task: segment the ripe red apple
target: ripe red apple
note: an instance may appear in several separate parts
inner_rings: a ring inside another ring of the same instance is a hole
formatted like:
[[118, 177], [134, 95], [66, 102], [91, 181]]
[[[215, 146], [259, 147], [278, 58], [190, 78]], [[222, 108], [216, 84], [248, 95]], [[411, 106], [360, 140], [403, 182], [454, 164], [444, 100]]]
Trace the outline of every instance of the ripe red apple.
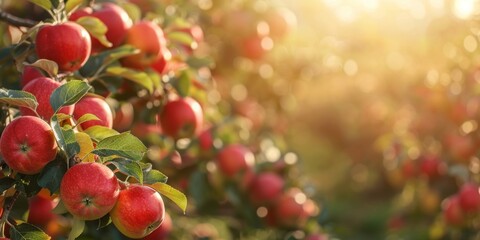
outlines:
[[136, 23], [131, 27], [127, 33], [126, 39], [126, 43], [131, 45], [136, 48], [140, 50], [140, 53], [126, 57], [121, 60], [123, 66], [129, 67], [131, 68], [142, 69], [151, 65], [161, 57], [162, 52], [166, 47], [166, 40], [162, 29], [156, 24], [150, 21], [141, 21]]
[[121, 191], [116, 204], [110, 213], [111, 218], [113, 223], [121, 233], [130, 238], [141, 238], [147, 236], [161, 225], [165, 216], [165, 210], [164, 203], [159, 193], [151, 187], [139, 185], [131, 185]]
[[464, 221], [464, 214], [460, 205], [460, 199], [458, 195], [454, 195], [444, 200], [444, 202], [442, 205], [444, 218], [448, 224], [453, 225], [461, 225]]
[[217, 163], [220, 170], [225, 176], [229, 177], [233, 177], [239, 173], [244, 172], [253, 167], [255, 159], [253, 153], [243, 145], [236, 144], [232, 144], [227, 146], [221, 150], [218, 154], [216, 158]]
[[[36, 97], [38, 104], [36, 111], [40, 117], [49, 122], [53, 114], [53, 110], [50, 104], [50, 97], [55, 89], [62, 85], [62, 84], [51, 79], [46, 77], [42, 77], [33, 80], [25, 86], [22, 90], [28, 92], [32, 94]], [[20, 110], [21, 114], [25, 116], [36, 116], [35, 112], [29, 108], [21, 107]], [[63, 107], [58, 111], [61, 113], [72, 115], [74, 107], [71, 105]]]
[[285, 192], [278, 200], [275, 204], [274, 209], [275, 215], [279, 224], [282, 226], [292, 228], [301, 226], [305, 223], [309, 216], [305, 213], [304, 209], [304, 205], [307, 199], [305, 195], [301, 190], [296, 188], [292, 188]]
[[90, 55], [91, 49], [91, 41], [88, 32], [83, 27], [76, 23], [72, 22], [66, 22], [53, 25], [47, 24], [41, 27], [36, 36], [35, 43], [38, 58], [51, 60], [57, 63], [60, 71], [76, 71], [84, 65]]
[[133, 124], [134, 118], [134, 110], [133, 106], [130, 102], [126, 102], [121, 104], [115, 112], [115, 116], [113, 120], [113, 124], [112, 125], [115, 130], [122, 132], [130, 129], [131, 125]]
[[23, 87], [31, 81], [37, 78], [44, 77], [44, 76], [41, 71], [36, 68], [32, 66], [25, 66], [23, 69], [21, 77], [21, 86]]
[[150, 66], [159, 74], [163, 74], [167, 72], [168, 70], [167, 65], [172, 58], [172, 55], [170, 51], [166, 48], [165, 48], [160, 55], [160, 57]]
[[446, 167], [444, 163], [440, 160], [438, 156], [434, 155], [428, 155], [423, 157], [420, 163], [420, 170], [423, 175], [430, 179], [436, 178], [437, 177], [441, 175], [446, 171]]
[[284, 180], [278, 175], [274, 173], [267, 172], [265, 173], [261, 173], [255, 176], [253, 180], [250, 185], [250, 189], [249, 194], [252, 202], [261, 204], [264, 203], [268, 203], [273, 201], [279, 198], [282, 192], [284, 185]]
[[160, 123], [162, 129], [165, 134], [176, 139], [183, 138], [188, 138], [198, 134], [201, 129], [203, 122], [203, 112], [201, 107], [199, 103], [195, 100], [189, 97], [186, 97], [171, 101], [166, 104], [158, 116]]
[[85, 96], [75, 104], [73, 115], [74, 119], [78, 120], [82, 116], [89, 113], [96, 116], [101, 120], [92, 120], [79, 124], [84, 131], [90, 127], [98, 125], [107, 127], [112, 128], [113, 123], [113, 119], [112, 112], [107, 102], [103, 99], [99, 97], [87, 95]]
[[29, 212], [27, 222], [40, 227], [45, 227], [50, 222], [54, 220], [58, 216], [52, 212], [58, 203], [58, 199], [53, 199], [47, 198], [37, 195], [29, 199]]
[[[132, 21], [125, 10], [117, 5], [116, 4], [107, 2], [96, 5], [92, 7], [87, 7], [79, 9], [74, 12], [70, 15], [69, 20], [75, 21], [81, 17], [88, 16], [96, 17], [105, 24], [108, 30], [105, 35], [108, 41], [112, 43], [112, 48], [118, 47], [122, 44], [125, 39], [128, 30], [132, 25]], [[95, 38], [91, 36], [92, 52], [96, 53], [107, 48], [107, 47], [102, 44]]]
[[212, 149], [213, 147], [213, 141], [212, 130], [208, 128], [208, 129], [203, 130], [199, 135], [198, 138], [200, 149], [204, 151], [208, 151]]
[[155, 135], [159, 135], [163, 134], [163, 132], [161, 128], [158, 124], [153, 124], [142, 122], [135, 122], [133, 126], [132, 125], [131, 133], [142, 140], [145, 140]]
[[480, 187], [477, 185], [473, 183], [465, 183], [461, 188], [459, 192], [459, 197], [460, 205], [463, 211], [466, 212], [476, 212], [480, 210]]
[[273, 41], [268, 37], [254, 35], [246, 38], [241, 42], [240, 48], [242, 56], [243, 56], [252, 60], [258, 60], [263, 58], [267, 51], [271, 50], [272, 47], [273, 49]]
[[15, 119], [9, 124], [6, 126], [0, 139], [0, 151], [6, 164], [12, 169], [20, 173], [27, 174], [35, 174], [40, 172], [46, 164], [55, 158], [57, 151], [57, 146], [51, 127], [44, 121], [39, 118], [31, 116], [22, 116]]
[[60, 197], [68, 211], [74, 216], [82, 220], [94, 220], [102, 217], [112, 210], [118, 198], [120, 190], [119, 184], [115, 175], [108, 167], [102, 164], [94, 162], [88, 163], [85, 162], [75, 165], [68, 170], [62, 179], [60, 189]]
[[142, 239], [147, 240], [167, 240], [171, 232], [173, 227], [172, 220], [170, 216], [166, 211], [165, 213], [165, 217], [161, 225], [155, 230], [145, 237]]

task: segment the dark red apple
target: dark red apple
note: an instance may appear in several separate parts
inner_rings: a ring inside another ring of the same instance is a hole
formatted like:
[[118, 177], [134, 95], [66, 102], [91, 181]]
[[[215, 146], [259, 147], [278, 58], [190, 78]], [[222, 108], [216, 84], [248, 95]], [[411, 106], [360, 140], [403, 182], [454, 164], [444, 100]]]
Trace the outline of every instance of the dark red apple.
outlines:
[[255, 176], [250, 184], [250, 189], [249, 194], [250, 198], [254, 203], [261, 204], [272, 202], [276, 199], [280, 197], [282, 193], [284, 185], [284, 180], [278, 175], [274, 173], [267, 172], [265, 173], [261, 173]]
[[173, 228], [173, 225], [172, 220], [170, 216], [166, 211], [165, 213], [165, 217], [162, 223], [158, 228], [148, 235], [142, 239], [146, 240], [167, 240]]
[[442, 205], [444, 218], [448, 224], [453, 225], [462, 225], [465, 219], [460, 203], [460, 199], [458, 195], [454, 195], [446, 199]]
[[467, 213], [474, 212], [478, 212], [480, 209], [480, 187], [477, 185], [473, 183], [465, 183], [461, 188], [459, 192], [459, 195], [460, 205], [463, 211]]
[[36, 68], [32, 66], [28, 66], [28, 65], [23, 68], [23, 69], [21, 77], [21, 86], [23, 87], [31, 81], [37, 78], [44, 77], [44, 76], [41, 71]]

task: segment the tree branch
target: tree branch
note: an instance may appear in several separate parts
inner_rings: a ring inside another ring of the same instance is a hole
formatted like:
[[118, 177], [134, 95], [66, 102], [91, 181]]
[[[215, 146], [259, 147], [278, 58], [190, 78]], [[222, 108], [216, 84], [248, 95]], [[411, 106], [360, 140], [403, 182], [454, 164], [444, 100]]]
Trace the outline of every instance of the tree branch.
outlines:
[[19, 27], [32, 27], [36, 25], [38, 23], [34, 21], [33, 20], [20, 18], [4, 11], [1, 8], [0, 10], [0, 21], [3, 21], [11, 25]]

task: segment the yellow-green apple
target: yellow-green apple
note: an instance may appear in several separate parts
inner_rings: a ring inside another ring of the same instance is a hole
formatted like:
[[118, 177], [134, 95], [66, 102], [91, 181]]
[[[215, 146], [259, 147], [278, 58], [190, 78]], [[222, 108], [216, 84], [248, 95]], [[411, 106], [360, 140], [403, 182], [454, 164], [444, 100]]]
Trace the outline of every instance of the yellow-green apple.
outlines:
[[480, 211], [480, 187], [477, 185], [473, 183], [465, 183], [461, 188], [458, 194], [459, 196], [460, 205], [463, 211], [466, 212], [476, 212]]
[[145, 20], [136, 23], [128, 30], [126, 38], [126, 43], [140, 50], [138, 54], [131, 55], [121, 59], [122, 64], [123, 66], [138, 69], [142, 69], [151, 65], [161, 57], [162, 52], [166, 47], [166, 40], [162, 29], [156, 24], [150, 21]]
[[51, 127], [44, 121], [38, 117], [28, 116], [22, 116], [15, 119], [9, 124], [5, 128], [0, 140], [0, 151], [6, 164], [13, 170], [23, 174], [35, 174], [40, 172], [44, 167], [48, 163], [55, 158], [57, 151], [57, 146]]
[[[49, 121], [52, 116], [54, 112], [50, 104], [50, 99], [51, 95], [55, 89], [62, 85], [62, 84], [50, 78], [41, 77], [33, 80], [26, 85], [22, 90], [28, 92], [32, 94], [36, 97], [38, 104], [36, 111], [39, 117], [43, 118], [45, 121]], [[36, 116], [35, 112], [30, 109], [25, 107], [21, 107], [20, 110], [21, 114], [25, 116]], [[74, 107], [72, 105], [63, 107], [58, 111], [61, 113], [72, 115]]]
[[82, 116], [86, 114], [92, 114], [99, 118], [99, 120], [91, 120], [81, 123], [80, 125], [83, 130], [85, 130], [93, 126], [104, 126], [112, 129], [113, 118], [111, 109], [108, 104], [103, 98], [96, 96], [86, 95], [75, 104], [73, 114], [74, 119], [78, 120]]
[[115, 204], [119, 195], [120, 187], [117, 179], [113, 172], [106, 166], [100, 163], [92, 162], [84, 162], [73, 166], [66, 173], [62, 179], [60, 189], [60, 197], [66, 208], [72, 215], [81, 220], [92, 220], [101, 218], [111, 211]]
[[23, 68], [23, 69], [21, 77], [21, 86], [23, 87], [31, 81], [35, 79], [40, 77], [44, 77], [44, 76], [41, 71], [36, 68], [32, 66], [28, 66], [28, 65]]
[[144, 236], [143, 240], [164, 240], [168, 239], [173, 227], [172, 221], [170, 216], [166, 211], [165, 213], [165, 217], [161, 225], [155, 230], [145, 237]]
[[151, 187], [140, 185], [136, 185], [132, 184], [125, 189], [121, 190], [116, 204], [110, 213], [111, 218], [113, 223], [121, 233], [130, 238], [141, 238], [147, 236], [161, 225], [165, 216], [165, 210], [164, 203], [159, 193]]
[[88, 32], [80, 25], [74, 22], [63, 22], [65, 23], [51, 24], [46, 24], [41, 27], [36, 36], [35, 43], [36, 51], [38, 58], [51, 60], [57, 63], [60, 70], [69, 72], [78, 70], [80, 68], [84, 65], [90, 55], [91, 49], [91, 41]]
[[443, 211], [443, 215], [446, 222], [451, 225], [459, 225], [463, 224], [465, 217], [460, 204], [460, 199], [458, 195], [453, 195], [443, 201], [442, 205]]
[[253, 203], [258, 204], [270, 203], [279, 198], [282, 194], [283, 189], [284, 185], [284, 180], [278, 175], [274, 173], [268, 172], [264, 172], [266, 173], [261, 173], [256, 175], [253, 179], [251, 183], [250, 182], [249, 193], [250, 199]]
[[[87, 16], [95, 17], [105, 24], [108, 30], [105, 35], [108, 41], [112, 43], [112, 48], [118, 47], [122, 44], [125, 39], [127, 31], [132, 25], [132, 21], [127, 13], [124, 9], [113, 3], [107, 2], [103, 3], [89, 7], [82, 8], [75, 11], [70, 15], [69, 20], [74, 21], [82, 17]], [[96, 53], [107, 48], [107, 47], [102, 44], [95, 38], [91, 36], [92, 49], [92, 53]]]
[[158, 116], [160, 124], [162, 129], [165, 134], [176, 139], [183, 138], [188, 138], [198, 134], [201, 129], [203, 122], [203, 113], [202, 109], [200, 105], [197, 101], [189, 97], [184, 98], [180, 98], [169, 102], [164, 106], [162, 110]]
[[217, 164], [220, 170], [225, 176], [229, 177], [233, 177], [238, 174], [247, 171], [252, 168], [255, 162], [255, 158], [253, 154], [249, 149], [242, 145], [238, 144], [233, 144], [225, 147], [219, 152], [216, 158]]

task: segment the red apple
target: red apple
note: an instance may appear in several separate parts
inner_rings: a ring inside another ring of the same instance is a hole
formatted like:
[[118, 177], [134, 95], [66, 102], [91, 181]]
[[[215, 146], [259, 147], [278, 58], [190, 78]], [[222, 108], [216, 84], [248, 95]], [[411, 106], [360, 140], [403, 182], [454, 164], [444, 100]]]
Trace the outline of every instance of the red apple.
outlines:
[[165, 217], [161, 225], [155, 230], [145, 237], [142, 239], [147, 240], [167, 240], [171, 232], [173, 227], [172, 220], [170, 216], [166, 211], [165, 213]]
[[166, 47], [166, 40], [162, 29], [156, 24], [150, 21], [141, 21], [136, 23], [131, 27], [127, 33], [126, 42], [127, 43], [140, 50], [140, 53], [126, 57], [121, 60], [122, 64], [127, 67], [139, 69], [142, 69], [151, 65], [160, 58], [162, 53]]
[[[50, 79], [51, 78], [41, 77], [33, 80], [25, 86], [22, 90], [28, 92], [32, 94], [36, 97], [38, 104], [36, 111], [40, 117], [49, 122], [53, 114], [53, 110], [50, 104], [50, 97], [54, 90], [63, 84]], [[22, 107], [21, 106], [20, 111], [22, 115], [36, 116], [35, 112], [28, 108]], [[74, 107], [71, 105], [63, 107], [58, 112], [71, 115]]]
[[423, 157], [420, 163], [420, 170], [423, 175], [430, 179], [436, 178], [437, 177], [441, 175], [446, 171], [446, 167], [444, 163], [440, 160], [438, 156], [434, 155], [428, 155]]
[[328, 235], [317, 233], [315, 234], [311, 234], [307, 236], [305, 240], [329, 240], [329, 239]]
[[203, 122], [203, 112], [201, 107], [199, 103], [195, 100], [189, 97], [185, 97], [187, 98], [182, 98], [168, 102], [163, 108], [161, 112], [158, 116], [160, 123], [162, 129], [165, 134], [176, 139], [183, 138], [188, 138], [198, 134], [202, 126]]
[[257, 60], [262, 59], [267, 51], [271, 50], [272, 47], [273, 49], [273, 42], [269, 37], [265, 37], [255, 35], [244, 39], [241, 43], [240, 48], [242, 56], [243, 56], [252, 60]]
[[51, 60], [57, 63], [61, 71], [76, 71], [84, 65], [90, 55], [91, 49], [91, 41], [88, 32], [83, 27], [76, 23], [72, 22], [66, 22], [53, 25], [47, 24], [41, 27], [36, 36], [35, 43], [38, 58]]
[[478, 212], [480, 209], [480, 187], [477, 185], [473, 183], [465, 183], [461, 188], [459, 192], [459, 197], [460, 205], [463, 211], [467, 213], [468, 212]]
[[[72, 13], [68, 20], [75, 21], [80, 17], [89, 16], [95, 17], [104, 23], [108, 30], [105, 35], [108, 41], [112, 43], [112, 48], [118, 47], [122, 44], [125, 39], [128, 30], [132, 25], [132, 21], [125, 10], [117, 5], [116, 4], [107, 2], [108, 3], [103, 3], [90, 7], [79, 9]], [[92, 52], [98, 52], [107, 48], [107, 47], [102, 44], [95, 38], [91, 36]]]
[[460, 205], [460, 199], [458, 195], [455, 195], [450, 197], [445, 200], [442, 206], [443, 210], [443, 214], [444, 218], [448, 224], [453, 225], [461, 225], [464, 221], [464, 214]]
[[172, 55], [170, 51], [166, 48], [165, 48], [160, 55], [160, 57], [150, 66], [159, 74], [163, 74], [167, 72], [168, 70], [167, 65], [172, 58]]
[[255, 159], [253, 153], [243, 145], [236, 144], [232, 144], [227, 146], [221, 150], [218, 154], [216, 158], [217, 163], [220, 170], [225, 176], [229, 177], [233, 177], [239, 173], [244, 172], [253, 167]]
[[284, 180], [278, 175], [274, 173], [267, 172], [265, 173], [261, 173], [255, 176], [253, 180], [250, 184], [250, 188], [249, 195], [252, 202], [261, 204], [263, 203], [267, 203], [271, 202], [280, 197], [284, 186]]
[[113, 172], [106, 166], [99, 163], [94, 162], [90, 163], [80, 163], [70, 168], [66, 173], [62, 179], [60, 189], [60, 197], [66, 208], [72, 215], [82, 220], [90, 220], [99, 219], [111, 211], [115, 204], [119, 195], [120, 189], [117, 179]]
[[27, 222], [40, 227], [45, 227], [47, 224], [55, 219], [57, 215], [52, 212], [58, 203], [58, 199], [54, 199], [54, 200], [37, 195], [29, 199], [29, 212]]
[[134, 110], [133, 106], [130, 102], [126, 102], [121, 104], [115, 112], [115, 116], [113, 120], [113, 125], [112, 125], [115, 130], [122, 132], [130, 129], [131, 125], [133, 124], [134, 118]]
[[178, 31], [183, 32], [187, 34], [192, 38], [194, 42], [192, 44], [188, 45], [182, 45], [183, 49], [185, 49], [188, 54], [191, 54], [197, 47], [198, 49], [198, 44], [202, 42], [204, 38], [204, 34], [202, 29], [199, 25], [194, 25], [192, 26], [175, 28], [174, 31]]
[[31, 116], [21, 116], [12, 121], [11, 123], [6, 126], [0, 139], [0, 151], [6, 164], [12, 169], [20, 173], [27, 174], [35, 174], [40, 172], [44, 167], [48, 163], [55, 158], [57, 151], [57, 147], [51, 127], [44, 121], [39, 118]]
[[44, 76], [41, 71], [36, 68], [32, 66], [25, 66], [23, 69], [21, 77], [21, 86], [23, 87], [29, 83], [31, 81], [37, 78], [44, 77]]
[[121, 233], [130, 238], [141, 238], [147, 236], [161, 225], [165, 216], [165, 209], [163, 201], [159, 193], [151, 187], [139, 185], [131, 185], [121, 191], [116, 204], [110, 213], [111, 218], [113, 223]]
[[99, 97], [87, 95], [77, 102], [75, 105], [73, 113], [73, 117], [77, 120], [85, 114], [92, 114], [98, 117], [101, 120], [90, 120], [80, 124], [81, 127], [84, 131], [90, 127], [98, 125], [107, 127], [112, 128], [113, 123], [113, 119], [112, 112], [109, 106], [105, 100]]
[[282, 226], [292, 228], [302, 226], [306, 221], [309, 216], [305, 213], [304, 209], [304, 205], [307, 199], [305, 195], [301, 190], [296, 188], [292, 188], [287, 191], [279, 198], [274, 207], [275, 215], [279, 224]]
[[213, 138], [212, 134], [211, 129], [206, 129], [200, 133], [198, 137], [199, 145], [201, 150], [206, 151], [208, 151], [212, 149], [213, 147]]

